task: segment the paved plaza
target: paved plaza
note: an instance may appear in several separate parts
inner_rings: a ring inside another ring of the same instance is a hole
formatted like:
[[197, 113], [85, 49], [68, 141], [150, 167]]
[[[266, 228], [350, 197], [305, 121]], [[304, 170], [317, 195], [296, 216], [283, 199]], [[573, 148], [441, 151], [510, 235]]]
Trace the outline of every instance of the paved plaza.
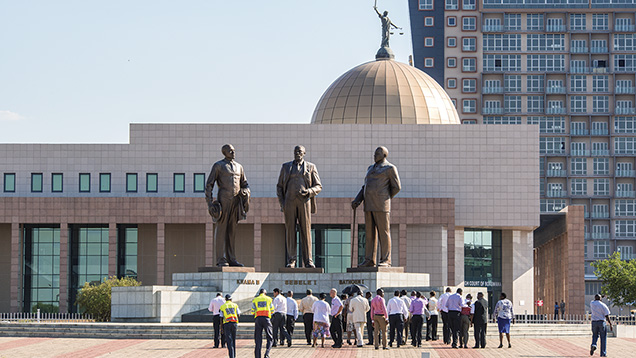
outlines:
[[[118, 340], [96, 339], [34, 338], [18, 338], [0, 337], [0, 358], [27, 357], [57, 357], [80, 358], [103, 357], [178, 357], [189, 358], [204, 357], [217, 358], [227, 357], [227, 349], [213, 349], [211, 341], [201, 340]], [[374, 350], [372, 346], [361, 348], [347, 346], [341, 349], [324, 348], [314, 348], [304, 345], [295, 345], [290, 348], [284, 347], [272, 348], [271, 357], [327, 357], [331, 358], [344, 357], [350, 358], [355, 357], [367, 358], [376, 357], [423, 357], [422, 352], [428, 352], [432, 358], [455, 357], [469, 358], [488, 357], [589, 357], [589, 338], [527, 339], [517, 339], [513, 338], [513, 348], [497, 349], [498, 339], [489, 339], [487, 349], [453, 349], [438, 342], [431, 344], [427, 343], [417, 349], [410, 346], [387, 350]], [[612, 338], [608, 340], [608, 357], [634, 357], [636, 353], [636, 339]], [[237, 345], [237, 357], [253, 357], [254, 342], [250, 340], [238, 340]], [[598, 357], [598, 350], [594, 356]]]

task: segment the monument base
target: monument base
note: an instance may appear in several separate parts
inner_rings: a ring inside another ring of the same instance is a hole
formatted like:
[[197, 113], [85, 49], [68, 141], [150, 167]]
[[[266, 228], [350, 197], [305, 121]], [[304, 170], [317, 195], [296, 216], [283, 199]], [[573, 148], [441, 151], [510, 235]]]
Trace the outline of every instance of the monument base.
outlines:
[[198, 272], [233, 272], [250, 273], [255, 272], [255, 271], [254, 267], [249, 267], [227, 266], [212, 266], [210, 267], [200, 267], [198, 268]]
[[279, 268], [278, 272], [281, 273], [324, 273], [324, 268], [317, 268], [319, 267], [313, 268], [303, 268], [305, 267], [290, 268], [284, 267], [286, 268]]
[[404, 267], [356, 267], [354, 268], [347, 268], [347, 272], [349, 273], [362, 272], [371, 272], [371, 273], [375, 272], [382, 273], [380, 272], [393, 273], [404, 273]]

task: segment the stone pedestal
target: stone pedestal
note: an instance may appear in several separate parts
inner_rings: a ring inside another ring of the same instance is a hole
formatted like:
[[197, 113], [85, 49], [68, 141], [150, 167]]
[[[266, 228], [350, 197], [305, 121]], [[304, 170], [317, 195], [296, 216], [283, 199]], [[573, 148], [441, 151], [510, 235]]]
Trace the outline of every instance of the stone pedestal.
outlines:
[[354, 268], [347, 268], [347, 272], [349, 273], [360, 272], [367, 272], [371, 273], [375, 272], [392, 273], [404, 273], [404, 267], [356, 267]]
[[210, 266], [206, 267], [200, 267], [198, 268], [198, 272], [202, 273], [203, 272], [245, 272], [243, 273], [251, 272], [255, 272], [255, 268], [253, 267], [247, 267], [227, 266]]
[[303, 273], [324, 273], [324, 268], [279, 268], [279, 273], [296, 273], [294, 274]]

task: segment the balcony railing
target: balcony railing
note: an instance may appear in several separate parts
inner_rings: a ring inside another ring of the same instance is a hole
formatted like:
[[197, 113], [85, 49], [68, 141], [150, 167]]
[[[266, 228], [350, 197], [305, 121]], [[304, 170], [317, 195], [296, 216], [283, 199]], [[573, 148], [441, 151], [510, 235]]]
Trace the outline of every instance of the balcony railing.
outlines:
[[636, 93], [636, 89], [633, 87], [625, 87], [617, 86], [615, 89], [615, 93], [618, 94], [632, 94]]
[[566, 32], [566, 26], [564, 25], [547, 25], [546, 28], [546, 32]]
[[588, 67], [571, 67], [570, 70], [571, 73], [588, 73], [590, 72], [590, 68]]
[[615, 197], [620, 198], [632, 198], [636, 197], [636, 192], [632, 190], [616, 190], [615, 193]]
[[503, 25], [483, 25], [482, 28], [482, 32], [503, 32], [504, 30], [504, 29]]
[[549, 197], [553, 198], [558, 197], [563, 197], [567, 196], [567, 191], [565, 190], [547, 190], [546, 192], [546, 196]]
[[609, 133], [608, 129], [592, 129], [591, 131], [591, 135], [596, 136], [604, 135], [608, 135]]
[[472, 52], [476, 51], [476, 46], [472, 45], [466, 45], [462, 47], [462, 50], [465, 52]]
[[617, 107], [616, 109], [615, 107], [615, 113], [619, 115], [628, 114], [636, 114], [636, 108], [621, 107]]
[[567, 113], [567, 109], [566, 108], [552, 107], [550, 108], [546, 108], [546, 114], [565, 114]]
[[615, 155], [634, 155], [636, 154], [636, 150], [632, 149], [615, 149], [614, 152]]
[[502, 108], [482, 108], [482, 114], [487, 114], [485, 115], [494, 114], [502, 114], [504, 113], [504, 109]]
[[572, 129], [570, 132], [571, 135], [575, 135], [580, 136], [585, 135], [589, 135], [589, 131], [586, 129]]
[[571, 53], [587, 53], [589, 52], [589, 48], [587, 47], [571, 47], [570, 50]]
[[566, 92], [566, 88], [562, 86], [553, 86], [549, 87], [546, 87], [546, 93], [551, 94], [565, 94]]
[[591, 233], [591, 238], [594, 239], [609, 239], [610, 235], [609, 233]]
[[592, 156], [609, 156], [609, 152], [610, 153], [608, 149], [605, 149], [601, 150], [592, 150], [591, 152]]
[[504, 91], [503, 87], [482, 87], [482, 94], [502, 94]]
[[635, 32], [636, 30], [636, 25], [616, 25], [614, 29], [617, 32]]
[[615, 172], [615, 176], [618, 177], [632, 177], [636, 176], [636, 171], [634, 170], [623, 170], [617, 169]]
[[591, 53], [607, 53], [608, 51], [608, 47], [592, 47], [591, 49]]
[[550, 177], [565, 177], [567, 174], [566, 170], [548, 169], [547, 172], [547, 176]]
[[609, 217], [609, 212], [592, 212], [591, 214], [591, 218], [598, 219], [610, 218]]
[[580, 150], [573, 149], [570, 153], [571, 156], [590, 156], [590, 151], [588, 150]]

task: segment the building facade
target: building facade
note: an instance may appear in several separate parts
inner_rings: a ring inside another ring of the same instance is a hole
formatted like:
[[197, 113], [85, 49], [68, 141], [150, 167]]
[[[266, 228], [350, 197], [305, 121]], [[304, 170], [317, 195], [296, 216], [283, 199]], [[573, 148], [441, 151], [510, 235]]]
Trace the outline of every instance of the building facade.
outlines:
[[447, 91], [455, 104], [464, 124], [510, 125], [534, 124], [540, 127], [540, 210], [542, 214], [554, 213], [569, 205], [583, 205], [585, 214], [585, 289], [588, 300], [601, 288], [590, 264], [618, 250], [625, 259], [636, 259], [636, 202], [634, 161], [636, 154], [636, 46], [635, 19], [636, 1], [579, 0], [409, 0], [415, 65], [431, 74]]

